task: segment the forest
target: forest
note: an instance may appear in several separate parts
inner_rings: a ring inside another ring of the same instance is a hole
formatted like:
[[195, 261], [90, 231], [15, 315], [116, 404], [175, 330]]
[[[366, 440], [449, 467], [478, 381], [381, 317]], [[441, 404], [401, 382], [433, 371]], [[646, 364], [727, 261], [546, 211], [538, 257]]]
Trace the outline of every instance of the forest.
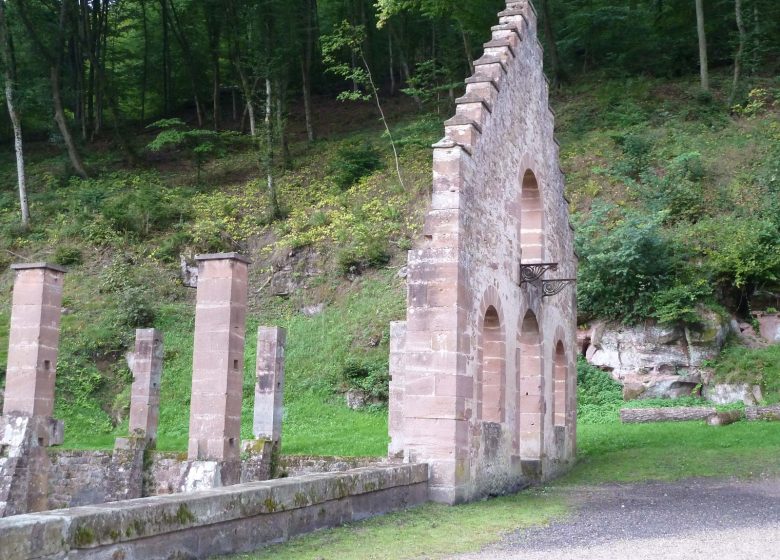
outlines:
[[[504, 3], [496, 0], [377, 0], [108, 0], [5, 0], [0, 3], [0, 38], [8, 114], [2, 118], [2, 138], [15, 137], [20, 159], [25, 140], [48, 140], [66, 152], [71, 173], [84, 177], [91, 175], [82, 155], [97, 144], [111, 142], [132, 165], [139, 161], [139, 139], [150, 127], [168, 131], [156, 145], [196, 144], [203, 157], [208, 151], [210, 132], [229, 130], [262, 138], [269, 176], [275, 164], [285, 165], [288, 119], [297, 115], [304, 121], [309, 142], [316, 140], [318, 132], [312, 121], [320, 96], [349, 100], [410, 95], [421, 109], [442, 110], [454, 97]], [[709, 68], [733, 68], [733, 82], [728, 97], [728, 107], [746, 99], [753, 75], [776, 73], [780, 56], [780, 6], [773, 0], [539, 0], [548, 75], [556, 88], [590, 75], [672, 77], [701, 71], [701, 92], [709, 92]], [[23, 199], [20, 208], [26, 223], [28, 211]], [[19, 164], [20, 188], [24, 168]]]
[[[0, 112], [0, 301], [0, 365], [5, 361], [12, 262], [49, 260], [68, 267], [58, 374], [57, 417], [67, 420], [67, 445], [110, 446], [126, 421], [131, 375], [123, 359], [136, 328], [153, 325], [166, 333], [160, 447], [178, 451], [185, 443], [192, 348], [192, 291], [182, 286], [180, 270], [198, 252], [242, 251], [253, 259], [250, 326], [275, 323], [289, 328], [286, 452], [371, 455], [384, 452], [386, 414], [349, 411], [332, 396], [356, 385], [381, 400], [387, 396], [388, 322], [404, 316], [404, 286], [396, 273], [419, 237], [431, 189], [431, 144], [437, 141], [505, 1], [491, 0], [0, 0], [0, 60], [7, 111]], [[780, 303], [780, 8], [778, 0], [536, 0], [540, 34], [580, 258], [578, 293], [580, 323], [602, 318], [632, 325], [646, 320], [695, 326], [704, 312], [750, 320], [752, 310], [776, 311]], [[765, 368], [780, 396], [776, 350], [750, 352], [738, 347], [724, 355], [730, 369], [749, 373]], [[253, 352], [248, 348], [245, 391], [252, 395]]]

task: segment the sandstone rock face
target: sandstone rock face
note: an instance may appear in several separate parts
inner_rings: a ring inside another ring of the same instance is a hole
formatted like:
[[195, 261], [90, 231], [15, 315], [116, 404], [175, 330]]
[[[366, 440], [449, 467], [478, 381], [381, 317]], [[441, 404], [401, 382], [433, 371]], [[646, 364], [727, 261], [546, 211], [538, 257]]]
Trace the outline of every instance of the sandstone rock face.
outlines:
[[762, 393], [760, 387], [744, 383], [740, 384], [716, 384], [703, 387], [703, 396], [708, 400], [716, 404], [721, 405], [732, 404], [741, 402], [747, 405], [755, 405], [762, 401]]
[[780, 343], [780, 313], [756, 313], [755, 316], [759, 324], [761, 336], [771, 344], [775, 344]]
[[698, 330], [680, 327], [667, 327], [650, 322], [631, 327], [607, 323], [596, 323], [587, 334], [581, 334], [582, 346], [589, 363], [609, 371], [615, 379], [623, 384], [625, 399], [663, 397], [674, 398], [690, 395], [697, 385], [708, 382], [708, 371], [703, 366], [704, 361], [714, 359], [722, 348], [730, 329], [729, 323], [710, 313], [703, 315], [703, 327]]

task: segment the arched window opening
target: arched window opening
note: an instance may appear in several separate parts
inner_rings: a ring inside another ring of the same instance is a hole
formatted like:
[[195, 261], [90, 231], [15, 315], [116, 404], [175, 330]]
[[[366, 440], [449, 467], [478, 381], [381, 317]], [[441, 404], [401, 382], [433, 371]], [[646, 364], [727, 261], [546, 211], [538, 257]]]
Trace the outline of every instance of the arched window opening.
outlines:
[[542, 201], [537, 179], [532, 171], [528, 169], [523, 178], [520, 200], [520, 233], [521, 259], [523, 263], [539, 263], [544, 262], [544, 213]]
[[565, 426], [567, 413], [567, 392], [568, 364], [565, 349], [563, 342], [559, 341], [556, 347], [554, 359], [554, 397], [553, 401], [554, 409], [554, 426]]
[[505, 410], [505, 343], [498, 313], [491, 305], [485, 313], [481, 340], [482, 344], [481, 407], [481, 417], [484, 422], [504, 422]]
[[528, 311], [522, 322], [518, 345], [518, 377], [517, 381], [519, 402], [518, 427], [521, 458], [530, 459], [538, 459], [542, 456], [543, 436], [543, 421], [545, 412], [542, 350], [542, 337], [537, 319], [533, 312]]

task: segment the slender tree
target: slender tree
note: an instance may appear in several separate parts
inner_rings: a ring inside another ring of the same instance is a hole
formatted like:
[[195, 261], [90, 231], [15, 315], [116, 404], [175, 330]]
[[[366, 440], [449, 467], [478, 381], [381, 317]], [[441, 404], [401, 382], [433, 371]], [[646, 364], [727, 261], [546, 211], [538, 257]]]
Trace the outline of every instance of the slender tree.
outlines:
[[37, 48], [39, 54], [47, 61], [49, 68], [49, 75], [54, 113], [54, 119], [62, 136], [71, 164], [78, 175], [84, 177], [88, 176], [87, 172], [68, 123], [62, 98], [61, 75], [65, 52], [65, 35], [68, 16], [68, 0], [60, 0], [51, 4], [57, 11], [55, 15], [57, 21], [54, 33], [54, 40], [52, 45], [48, 46], [40, 36], [37, 28], [31, 17], [28, 0], [16, 0], [19, 7], [19, 11], [29, 36]]
[[729, 106], [733, 106], [737, 98], [742, 71], [742, 61], [747, 40], [745, 27], [742, 15], [742, 4], [741, 0], [734, 0], [736, 24], [738, 31], [738, 47], [734, 61], [734, 72], [732, 90], [728, 101]]
[[705, 30], [705, 24], [703, 4], [703, 0], [695, 0], [698, 39], [699, 47], [699, 57], [700, 71], [701, 89], [706, 92], [709, 92], [709, 74], [708, 61], [707, 42]]
[[17, 81], [16, 76], [16, 64], [10, 31], [7, 21], [5, 5], [5, 0], [0, 0], [0, 54], [3, 65], [5, 84], [5, 93], [8, 110], [13, 129], [17, 169], [17, 179], [21, 212], [23, 227], [28, 228], [30, 224], [30, 216], [27, 196], [23, 141], [20, 114], [16, 100]]

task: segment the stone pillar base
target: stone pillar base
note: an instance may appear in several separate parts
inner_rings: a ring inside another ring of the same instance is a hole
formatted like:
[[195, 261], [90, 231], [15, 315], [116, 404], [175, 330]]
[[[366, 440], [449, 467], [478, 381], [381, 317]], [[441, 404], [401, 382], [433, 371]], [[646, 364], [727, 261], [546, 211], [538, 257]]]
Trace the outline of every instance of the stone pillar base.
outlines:
[[278, 444], [266, 439], [256, 439], [242, 441], [241, 483], [245, 483], [269, 480], [276, 476], [277, 464], [277, 460], [280, 450]]
[[47, 417], [34, 417], [12, 414], [0, 416], [0, 517], [36, 512], [47, 509], [48, 476], [50, 464], [45, 448], [63, 443], [63, 422]]
[[240, 461], [199, 461], [191, 461], [189, 468], [182, 482], [180, 492], [193, 492], [201, 490], [220, 488], [240, 483], [241, 465]]
[[26, 446], [48, 447], [62, 445], [64, 438], [64, 423], [60, 420], [47, 417], [33, 417], [14, 414], [0, 415], [0, 455], [3, 455], [2, 449], [7, 447], [6, 451], [10, 452], [11, 448]]

